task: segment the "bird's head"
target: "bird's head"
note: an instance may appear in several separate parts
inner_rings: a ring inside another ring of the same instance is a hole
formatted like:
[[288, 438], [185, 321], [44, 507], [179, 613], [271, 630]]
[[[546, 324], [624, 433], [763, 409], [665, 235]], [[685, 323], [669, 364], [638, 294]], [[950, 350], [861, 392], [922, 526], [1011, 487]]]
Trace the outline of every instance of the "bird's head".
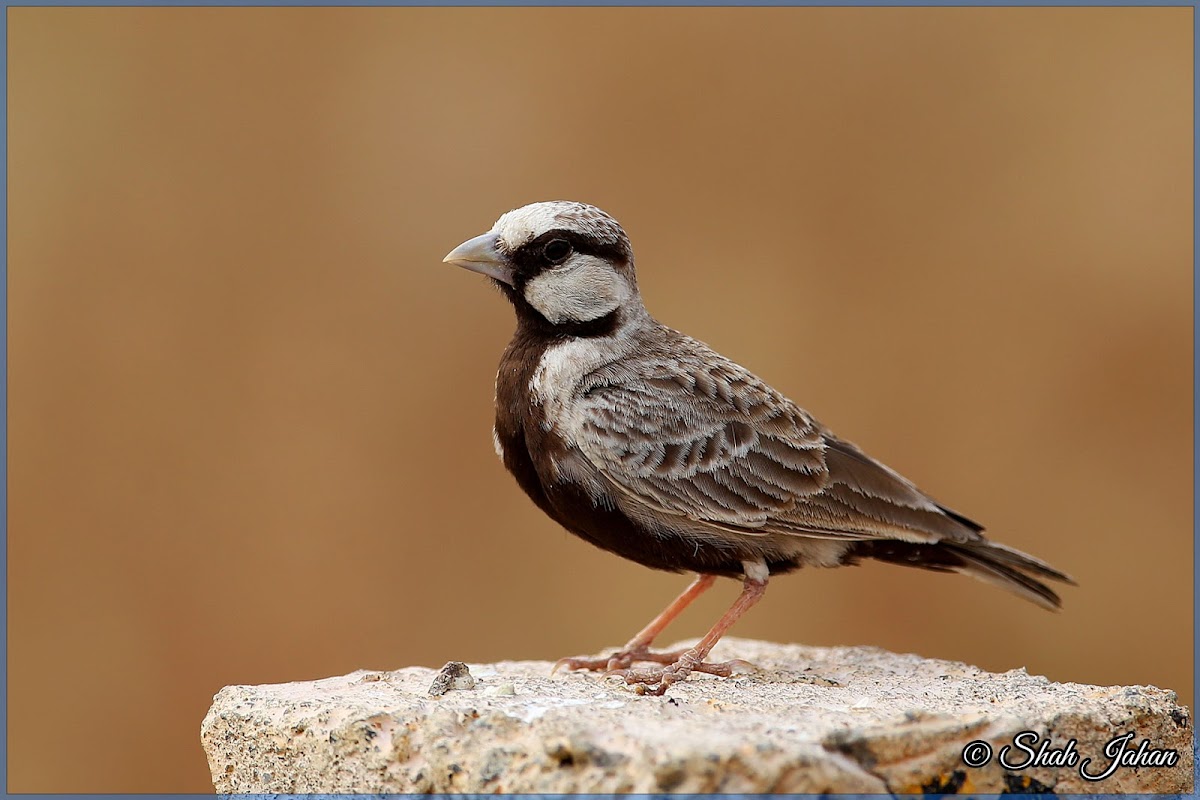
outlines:
[[635, 276], [633, 255], [628, 237], [616, 220], [600, 209], [579, 202], [555, 201], [532, 204], [504, 213], [487, 233], [467, 240], [450, 252], [443, 261], [491, 277], [513, 302], [522, 321], [559, 332], [594, 331], [613, 328], [624, 314], [642, 309]]

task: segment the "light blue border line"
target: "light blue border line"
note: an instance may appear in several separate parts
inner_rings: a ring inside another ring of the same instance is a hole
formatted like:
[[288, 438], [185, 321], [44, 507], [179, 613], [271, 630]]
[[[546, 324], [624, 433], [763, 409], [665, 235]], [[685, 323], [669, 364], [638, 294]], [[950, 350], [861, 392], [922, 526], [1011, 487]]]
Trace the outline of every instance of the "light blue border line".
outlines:
[[[199, 800], [212, 800], [216, 798], [242, 798], [257, 800], [362, 800], [368, 798], [418, 798], [464, 800], [486, 800], [530, 798], [542, 800], [648, 800], [787, 800], [800, 797], [840, 800], [895, 798], [892, 794], [752, 794], [740, 793], [692, 794], [661, 793], [551, 794], [513, 793], [491, 794], [398, 794], [394, 793], [352, 794], [213, 794], [188, 794], [164, 795], [151, 793], [130, 795], [110, 794], [86, 795], [52, 794], [29, 794], [5, 795], [46, 800], [86, 797], [109, 798], [127, 797], [140, 799], [161, 796]], [[1193, 795], [1169, 794], [1083, 794], [1052, 794], [1051, 797], [1096, 800], [1107, 798], [1158, 800], [1170, 800], [1197, 797]], [[975, 800], [1013, 800], [1018, 797], [1033, 800], [1045, 800], [1046, 794], [993, 794], [968, 793], [956, 795], [921, 794], [899, 795], [903, 798], [971, 798]]]
[[8, 82], [7, 69], [8, 47], [8, 10], [6, 5], [0, 25], [0, 47], [4, 51], [0, 62], [0, 81], [3, 85], [4, 101], [3, 115], [4, 125], [3, 130], [4, 152], [2, 171], [3, 185], [3, 213], [0, 217], [0, 236], [4, 243], [4, 252], [0, 262], [0, 290], [2, 297], [0, 304], [0, 376], [0, 448], [3, 452], [3, 479], [0, 483], [0, 512], [4, 518], [0, 522], [0, 535], [3, 539], [3, 590], [0, 594], [0, 625], [4, 626], [0, 644], [3, 653], [2, 664], [4, 679], [4, 691], [0, 701], [0, 790], [7, 794], [8, 782], [8, 739], [9, 721], [8, 716], [9, 668], [7, 643], [8, 625], [8, 518], [7, 492], [9, 479], [8, 418], [8, 367], [7, 363], [8, 343], [8, 240], [7, 236], [8, 206]]
[[[251, 3], [216, 0], [208, 2], [129, 2], [117, 4], [92, 0], [69, 2], [6, 3], [0, 26], [1, 53], [0, 74], [4, 88], [4, 158], [0, 173], [4, 184], [3, 216], [0, 223], [5, 249], [0, 264], [0, 344], [0, 368], [3, 384], [0, 393], [0, 448], [4, 452], [3, 477], [0, 487], [0, 535], [3, 539], [4, 589], [0, 596], [4, 634], [2, 642], [5, 693], [0, 699], [0, 791], [8, 797], [8, 653], [7, 644], [8, 492], [8, 374], [7, 367], [8, 295], [7, 246], [8, 194], [7, 100], [8, 12], [9, 8], [60, 7], [416, 7], [727, 7], [731, 4], [717, 0], [664, 0], [660, 2], [631, 2], [627, 0], [586, 0], [572, 4], [549, 0], [527, 0], [517, 3], [500, 0], [429, 2], [413, 0], [341, 3], [301, 2], [279, 0]], [[1200, 348], [1196, 318], [1198, 302], [1196, 232], [1200, 227], [1200, 180], [1196, 165], [1200, 164], [1200, 113], [1196, 87], [1200, 86], [1200, 62], [1196, 55], [1196, 44], [1200, 39], [1200, 15], [1195, 13], [1196, 2], [1131, 3], [1114, 0], [1060, 0], [1056, 2], [1006, 2], [1002, 0], [982, 0], [973, 3], [937, 0], [914, 3], [901, 0], [877, 0], [873, 2], [790, 2], [786, 0], [751, 0], [736, 7], [1012, 7], [1079, 7], [1176, 7], [1193, 9], [1193, 484], [1200, 473], [1200, 409], [1195, 402], [1200, 395], [1200, 374], [1195, 357]], [[771, 798], [802, 797], [881, 798], [893, 795], [840, 794], [836, 795], [765, 795], [721, 794], [705, 795], [629, 794], [625, 798]], [[1193, 490], [1193, 649], [1197, 641], [1197, 600], [1196, 575], [1200, 573], [1200, 553], [1195, 494]], [[1195, 797], [1187, 794], [1122, 794], [1056, 795], [1068, 798], [1143, 798], [1155, 800]], [[365, 795], [320, 794], [316, 795], [258, 794], [237, 797], [260, 798], [360, 798]], [[106, 794], [52, 794], [20, 795], [43, 799], [75, 797], [145, 797], [153, 795]], [[509, 794], [513, 798], [563, 797], [612, 800], [612, 794], [547, 795]], [[493, 795], [463, 795], [450, 795], [461, 800], [489, 800]], [[1200, 682], [1193, 664], [1193, 697], [1200, 697]], [[185, 798], [213, 798], [213, 794], [174, 794], [165, 796]], [[1193, 756], [1200, 754], [1200, 746], [1193, 726]], [[1000, 800], [1001, 795], [973, 793], [971, 797]], [[1039, 798], [1033, 794], [1006, 794], [1005, 798]], [[429, 795], [375, 795], [371, 797], [424, 797]], [[1196, 782], [1200, 785], [1200, 758], [1196, 758]], [[960, 795], [925, 795], [929, 797], [955, 797]]]
[[523, 798], [536, 798], [540, 800], [788, 800], [794, 798], [827, 798], [831, 800], [893, 800], [897, 797], [925, 800], [932, 798], [970, 798], [974, 800], [1044, 800], [1048, 796], [1058, 798], [1078, 798], [1082, 800], [1102, 800], [1109, 798], [1124, 800], [1183, 800], [1197, 795], [1167, 794], [993, 794], [967, 793], [955, 795], [917, 794], [894, 795], [890, 794], [762, 794], [730, 793], [702, 794], [676, 794], [662, 792], [654, 793], [560, 794], [505, 793], [499, 794], [408, 794], [385, 793], [361, 794], [211, 794], [186, 794], [170, 795], [149, 793], [132, 795], [110, 794], [80, 795], [56, 794], [20, 794], [11, 796], [50, 800], [85, 797], [108, 798], [128, 797], [139, 800], [159, 796], [205, 800], [216, 798], [242, 798], [249, 800], [353, 800], [392, 798], [419, 798], [461, 800], [519, 800]]
[[[109, 794], [89, 795], [45, 794], [20, 794], [11, 796], [33, 798], [37, 800], [63, 800], [82, 797], [110, 798], [127, 797], [139, 800], [159, 796], [197, 800], [212, 800], [216, 798], [242, 798], [249, 800], [353, 800], [392, 798], [419, 798], [461, 800], [519, 800], [523, 798], [536, 798], [540, 800], [787, 800], [793, 798], [827, 798], [831, 800], [884, 800], [893, 800], [898, 795], [884, 794], [814, 794], [810, 795], [725, 793], [711, 794], [675, 794], [661, 793], [555, 794], [506, 793], [500, 794], [328, 794], [189, 794], [165, 795], [152, 793], [132, 795]], [[991, 794], [967, 793], [958, 795], [916, 794], [898, 796], [915, 800], [928, 800], [932, 798], [970, 798], [974, 800], [1044, 800], [1048, 796], [1058, 798], [1078, 798], [1082, 800], [1103, 800], [1108, 797], [1123, 800], [1183, 800], [1197, 795], [1165, 794], [1088, 794], [1084, 795], [1068, 794]]]
[[445, 0], [439, 3], [428, 0], [401, 0], [394, 2], [383, 0], [356, 0], [352, 2], [308, 2], [292, 0], [266, 0], [250, 3], [233, 0], [180, 0], [173, 2], [155, 2], [151, 0], [135, 0], [131, 2], [113, 3], [102, 0], [46, 0], [37, 2], [4, 4], [6, 8], [47, 7], [98, 7], [115, 8], [138, 7], [236, 7], [240, 8], [291, 7], [345, 8], [364, 7], [505, 7], [520, 8], [553, 7], [732, 7], [744, 8], [787, 7], [859, 8], [868, 7], [921, 8], [939, 7], [1048, 8], [1076, 7], [1081, 8], [1113, 7], [1130, 8], [1196, 8], [1196, 2], [1130, 2], [1126, 0], [1060, 0], [1052, 2], [989, 0], [967, 3], [960, 0], [925, 0], [921, 2], [906, 2], [902, 0], [872, 0], [864, 2], [796, 2], [790, 0], [748, 0], [734, 4], [726, 0], [660, 0], [656, 2], [642, 2], [638, 0], [583, 0], [565, 3], [558, 0]]
[[1193, 793], [1200, 792], [1200, 746], [1196, 734], [1196, 698], [1200, 698], [1200, 679], [1198, 675], [1196, 662], [1198, 622], [1196, 618], [1198, 593], [1195, 580], [1200, 571], [1200, 551], [1196, 512], [1196, 492], [1197, 478], [1200, 473], [1200, 458], [1197, 445], [1197, 431], [1200, 426], [1197, 404], [1200, 370], [1197, 365], [1197, 353], [1200, 349], [1197, 338], [1197, 287], [1198, 265], [1196, 248], [1197, 238], [1196, 233], [1200, 225], [1200, 194], [1197, 190], [1200, 158], [1200, 115], [1197, 91], [1200, 86], [1200, 59], [1197, 55], [1196, 46], [1200, 39], [1200, 15], [1193, 4], [1193, 227], [1192, 239], [1193, 259], [1193, 367], [1193, 495], [1192, 499], [1193, 537], [1193, 705], [1191, 711], [1194, 765]]

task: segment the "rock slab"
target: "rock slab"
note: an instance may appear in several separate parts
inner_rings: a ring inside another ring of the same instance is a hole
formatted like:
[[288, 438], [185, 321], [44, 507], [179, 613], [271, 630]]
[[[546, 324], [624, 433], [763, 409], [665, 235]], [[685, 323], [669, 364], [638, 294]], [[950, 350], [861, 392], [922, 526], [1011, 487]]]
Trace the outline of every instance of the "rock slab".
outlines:
[[[996, 675], [967, 665], [862, 647], [816, 648], [730, 638], [718, 645], [714, 659], [749, 659], [759, 670], [727, 680], [698, 674], [659, 697], [637, 695], [619, 679], [586, 672], [551, 675], [549, 662], [467, 664], [475, 686], [429, 694], [439, 670], [416, 667], [276, 685], [226, 687], [217, 694], [200, 731], [217, 793], [639, 792], [730, 793], [922, 792], [1191, 793], [1194, 780], [1193, 719], [1171, 691], [1145, 686], [1105, 687], [1053, 682], [1019, 669]], [[1115, 754], [1119, 765], [1100, 781], [1083, 775], [1105, 774]], [[1037, 765], [1026, 763], [1041, 749]]]

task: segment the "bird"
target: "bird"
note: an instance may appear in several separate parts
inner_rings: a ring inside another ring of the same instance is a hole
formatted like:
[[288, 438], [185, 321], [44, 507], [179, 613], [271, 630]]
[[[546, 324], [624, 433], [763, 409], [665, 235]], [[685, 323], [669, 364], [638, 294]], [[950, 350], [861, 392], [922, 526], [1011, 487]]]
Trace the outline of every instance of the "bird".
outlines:
[[[533, 503], [563, 528], [595, 546], [653, 569], [696, 574], [687, 589], [618, 651], [608, 656], [561, 658], [555, 669], [602, 671], [622, 677], [638, 693], [660, 695], [694, 671], [729, 677], [752, 666], [743, 661], [705, 661], [724, 632], [763, 597], [769, 578], [805, 567], [845, 567], [870, 559], [934, 571], [963, 573], [1000, 586], [1047, 609], [1060, 609], [1062, 600], [1043, 580], [1075, 584], [1069, 575], [1034, 557], [984, 537], [982, 526], [930, 497], [909, 480], [833, 432], [755, 374], [701, 342], [659, 322], [647, 311], [638, 287], [631, 240], [616, 219], [593, 205], [572, 201], [536, 202], [504, 213], [488, 231], [458, 244], [442, 261], [488, 277], [515, 308], [516, 329], [500, 360], [496, 378], [493, 438], [497, 455]], [[741, 593], [729, 608], [695, 646], [667, 653], [650, 649], [656, 637], [719, 576], [742, 580]]]

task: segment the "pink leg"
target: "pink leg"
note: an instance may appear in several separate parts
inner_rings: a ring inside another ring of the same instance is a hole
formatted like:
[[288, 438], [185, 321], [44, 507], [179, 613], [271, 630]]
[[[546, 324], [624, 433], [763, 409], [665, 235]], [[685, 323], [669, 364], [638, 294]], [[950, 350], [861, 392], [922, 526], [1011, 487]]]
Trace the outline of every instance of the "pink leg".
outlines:
[[698, 597], [710, 588], [715, 581], [716, 576], [710, 575], [698, 574], [692, 583], [662, 612], [643, 628], [622, 650], [647, 649], [662, 631], [688, 606]]
[[609, 657], [596, 658], [580, 657], [570, 657], [561, 659], [555, 664], [552, 673], [562, 667], [570, 669], [611, 670], [627, 667], [636, 660], [646, 660], [669, 664], [675, 662], [681, 653], [654, 653], [648, 650], [655, 639], [681, 612], [714, 583], [716, 576], [712, 575], [698, 574], [691, 584], [671, 603], [626, 644], [621, 650]]
[[732, 625], [762, 598], [765, 592], [767, 582], [764, 569], [762, 576], [745, 577], [742, 592], [734, 603], [697, 645], [683, 652], [675, 662], [663, 668], [643, 670], [633, 669], [618, 669], [612, 671], [625, 677], [627, 683], [640, 685], [649, 694], [662, 695], [669, 686], [684, 679], [693, 671], [703, 671], [721, 675], [731, 674], [733, 662], [722, 664], [705, 664], [703, 660]]

